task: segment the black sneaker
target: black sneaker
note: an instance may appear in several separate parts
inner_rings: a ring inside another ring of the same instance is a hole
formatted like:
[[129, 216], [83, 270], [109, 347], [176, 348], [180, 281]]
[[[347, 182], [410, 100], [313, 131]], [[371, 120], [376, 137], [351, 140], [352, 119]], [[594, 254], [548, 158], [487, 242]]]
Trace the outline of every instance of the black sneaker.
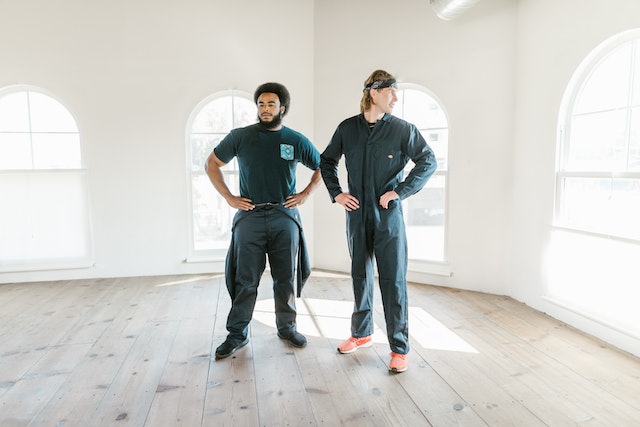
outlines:
[[306, 338], [303, 335], [296, 331], [295, 331], [288, 334], [282, 334], [278, 331], [278, 337], [285, 340], [289, 341], [293, 346], [300, 348], [302, 348], [306, 346], [307, 342]]
[[245, 340], [239, 343], [235, 343], [227, 339], [216, 349], [215, 356], [216, 360], [221, 359], [228, 357], [234, 353], [235, 351], [244, 346], [250, 341], [247, 337]]

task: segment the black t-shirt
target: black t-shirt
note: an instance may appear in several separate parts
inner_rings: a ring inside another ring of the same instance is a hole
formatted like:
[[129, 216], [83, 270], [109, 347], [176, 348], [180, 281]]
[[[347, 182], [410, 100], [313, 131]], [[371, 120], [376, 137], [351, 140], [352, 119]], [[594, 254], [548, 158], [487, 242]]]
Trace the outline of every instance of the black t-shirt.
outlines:
[[279, 131], [270, 131], [257, 124], [232, 130], [219, 144], [214, 150], [215, 155], [223, 162], [228, 163], [237, 156], [239, 168], [240, 195], [250, 199], [255, 204], [270, 202], [282, 202], [289, 196], [296, 193], [296, 168], [298, 161], [312, 170], [319, 169], [320, 155], [309, 139], [300, 133], [284, 126]]

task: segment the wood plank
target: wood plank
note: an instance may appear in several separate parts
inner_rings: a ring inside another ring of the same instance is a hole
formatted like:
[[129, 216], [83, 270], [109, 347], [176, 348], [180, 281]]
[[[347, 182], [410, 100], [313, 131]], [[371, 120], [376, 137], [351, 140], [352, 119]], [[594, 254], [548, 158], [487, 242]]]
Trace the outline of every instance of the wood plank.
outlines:
[[[313, 425], [313, 413], [295, 356], [295, 353], [307, 350], [295, 348], [277, 336], [277, 329], [275, 323], [275, 313], [273, 297], [273, 283], [270, 275], [266, 274], [260, 284], [258, 294], [258, 299], [251, 327], [252, 350], [254, 362], [253, 364], [259, 420], [271, 420], [276, 425]], [[299, 299], [296, 304], [299, 311], [304, 308]]]
[[[347, 420], [355, 425], [362, 423], [369, 425], [431, 425], [425, 416], [398, 381], [397, 376], [388, 373], [387, 365], [389, 357], [388, 344], [384, 332], [384, 324], [377, 320], [375, 325], [383, 325], [377, 327], [374, 336], [374, 349], [369, 348], [360, 350], [355, 353], [345, 355], [337, 354], [336, 349], [340, 342], [350, 335], [350, 319], [353, 297], [350, 278], [340, 277], [323, 278], [317, 282], [314, 277], [308, 286], [314, 286], [321, 289], [320, 293], [327, 294], [338, 300], [331, 304], [334, 308], [333, 314], [342, 319], [342, 337], [338, 339], [333, 339], [328, 349], [342, 367], [339, 372], [349, 381], [345, 388], [353, 390], [354, 394], [368, 396], [363, 403], [354, 407], [348, 406], [342, 411], [350, 411]], [[376, 306], [380, 306], [380, 297], [379, 292], [376, 288], [374, 299]], [[335, 399], [340, 399], [342, 395], [336, 394]], [[360, 409], [360, 412], [353, 413], [353, 409]], [[335, 304], [343, 301], [349, 304]], [[338, 307], [343, 308], [338, 313]]]
[[375, 426], [370, 412], [363, 405], [363, 396], [351, 386], [351, 380], [347, 374], [337, 366], [339, 355], [335, 348], [335, 341], [320, 337], [308, 337], [309, 342], [305, 351], [296, 351], [295, 356], [300, 369], [304, 386], [304, 391], [311, 407], [317, 425], [338, 426]]
[[260, 322], [254, 321], [251, 328], [253, 364], [259, 420], [270, 420], [275, 425], [314, 425], [312, 408], [307, 395], [295, 354], [307, 350], [294, 348], [288, 343], [278, 338], [274, 327], [271, 327]]
[[215, 321], [215, 311], [210, 302], [219, 300], [218, 293], [225, 288], [219, 277], [209, 276], [192, 283], [188, 309], [184, 311], [178, 332], [172, 347], [145, 425], [156, 426], [195, 426], [202, 424], [206, 388], [211, 354], [213, 329]]
[[[123, 426], [140, 426], [144, 425], [149, 409], [159, 385], [161, 376], [167, 360], [169, 350], [174, 342], [179, 325], [172, 310], [182, 310], [183, 301], [173, 297], [172, 291], [176, 289], [169, 287], [160, 287], [155, 281], [159, 278], [152, 278], [148, 287], [141, 299], [132, 303], [134, 310], [121, 332], [122, 341], [131, 340], [133, 342], [119, 370], [107, 389], [103, 398], [92, 417], [98, 425], [108, 425], [116, 421]], [[187, 295], [182, 288], [176, 288], [181, 296]]]
[[314, 271], [298, 303], [298, 327], [310, 344], [298, 350], [276, 336], [270, 278], [265, 276], [251, 328], [251, 343], [228, 359], [214, 361], [213, 352], [226, 336], [225, 323], [230, 303], [222, 275], [189, 275], [68, 281], [0, 286], [0, 328], [6, 339], [0, 342], [0, 426], [79, 425], [166, 426], [309, 425], [383, 426], [388, 425], [519, 425], [634, 425], [640, 416], [640, 360], [507, 297], [409, 283], [411, 353], [409, 372], [393, 376], [387, 372], [388, 354], [380, 296], [376, 285], [374, 346], [349, 355], [339, 355], [335, 348], [349, 333], [352, 292], [349, 276]]
[[[482, 307], [483, 316], [467, 317], [464, 322], [464, 326], [456, 329], [457, 333], [470, 342], [486, 360], [474, 363], [478, 369], [486, 372], [499, 383], [501, 387], [515, 399], [519, 399], [531, 414], [550, 425], [568, 425], [589, 420], [595, 424], [602, 423], [607, 426], [607, 413], [611, 411], [599, 404], [595, 408], [598, 416], [594, 418], [592, 407], [581, 405], [579, 399], [567, 394], [567, 390], [563, 388], [565, 384], [552, 365], [541, 364], [540, 355], [535, 356], [535, 361], [529, 366], [523, 363], [527, 355], [536, 351], [516, 336], [510, 334], [490, 320], [489, 313], [495, 312], [488, 300], [480, 297], [478, 301]], [[554, 396], [554, 405], [550, 407], [548, 402], [549, 396]], [[519, 357], [513, 357], [515, 351], [519, 351]], [[580, 381], [580, 378], [573, 378], [571, 382]], [[580, 389], [575, 390], [580, 395]], [[543, 369], [548, 371], [539, 373]]]
[[258, 412], [253, 369], [253, 357], [251, 349], [252, 342], [226, 359], [215, 360], [215, 348], [225, 340], [227, 334], [226, 327], [226, 320], [231, 304], [230, 298], [223, 280], [220, 280], [220, 286], [219, 297], [217, 302], [207, 386], [204, 404], [202, 426], [249, 426], [258, 425]]
[[[66, 281], [49, 284], [36, 284], [33, 294], [29, 293], [21, 293], [20, 303], [11, 304], [17, 306], [24, 306], [24, 310], [20, 312], [14, 309], [0, 312], [0, 323], [5, 326], [5, 333], [0, 339], [0, 396], [6, 392], [34, 367], [45, 356], [48, 349], [59, 345], [62, 338], [79, 320], [81, 315], [76, 311], [69, 312], [69, 301], [78, 300], [88, 297], [91, 293], [91, 288], [86, 285]], [[21, 290], [27, 286], [20, 286]]]
[[101, 295], [103, 299], [96, 298], [92, 299], [95, 309], [87, 312], [85, 319], [74, 328], [60, 341], [67, 345], [79, 342], [86, 342], [91, 344], [89, 351], [78, 364], [69, 377], [60, 387], [51, 400], [33, 420], [33, 425], [46, 425], [54, 420], [62, 425], [84, 425], [88, 423], [105, 395], [111, 383], [121, 368], [134, 343], [133, 338], [121, 336], [131, 314], [129, 310], [138, 304], [134, 303], [142, 296], [146, 286], [135, 285], [128, 279], [114, 279], [100, 284], [94, 284], [97, 295]]
[[[30, 343], [38, 342], [37, 348], [42, 348], [57, 343], [60, 339], [77, 321], [78, 310], [69, 311], [68, 300], [78, 301], [91, 295], [91, 290], [87, 285], [77, 286], [70, 282], [65, 282], [49, 287], [37, 286], [35, 292], [22, 300], [22, 304], [17, 304], [14, 310], [3, 311], [0, 315], [3, 327], [3, 333], [0, 337], [2, 348], [2, 354], [9, 352], [20, 352], [25, 353], [32, 350]], [[15, 330], [20, 330], [21, 334], [16, 334]], [[23, 306], [23, 310], [19, 310], [18, 306]]]
[[42, 356], [33, 367], [14, 383], [0, 398], [0, 425], [28, 425], [35, 416], [51, 401], [52, 397], [73, 371], [81, 358], [86, 355], [90, 345], [84, 344], [80, 345], [67, 345], [47, 347]]

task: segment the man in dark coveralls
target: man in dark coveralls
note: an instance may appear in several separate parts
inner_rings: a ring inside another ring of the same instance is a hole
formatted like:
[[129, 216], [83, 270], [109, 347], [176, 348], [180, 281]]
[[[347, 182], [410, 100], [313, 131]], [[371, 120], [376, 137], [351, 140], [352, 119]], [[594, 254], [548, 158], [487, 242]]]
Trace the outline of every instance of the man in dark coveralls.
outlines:
[[[407, 242], [401, 201], [421, 190], [438, 166], [434, 154], [416, 127], [412, 124], [390, 114], [398, 98], [396, 94], [397, 84], [392, 75], [383, 70], [376, 70], [365, 81], [359, 114], [343, 121], [337, 128], [329, 144], [321, 156], [322, 177], [332, 200], [345, 208], [346, 212], [348, 245], [352, 260], [351, 272], [354, 295], [354, 309], [351, 320], [351, 337], [338, 345], [338, 353], [351, 353], [362, 347], [371, 347], [374, 274], [374, 255], [376, 260], [391, 356], [389, 371], [393, 373], [404, 372], [408, 367], [407, 355], [409, 351], [408, 328], [408, 307], [406, 277], [407, 267]], [[338, 178], [338, 164], [343, 154], [348, 174], [348, 192], [343, 191]], [[404, 179], [403, 170], [410, 159], [415, 165]]]
[[[215, 350], [216, 359], [226, 358], [248, 343], [248, 328], [256, 302], [258, 286], [268, 258], [272, 275], [277, 332], [278, 336], [296, 347], [304, 347], [307, 342], [305, 337], [297, 331], [295, 299], [310, 272], [300, 215], [297, 207], [303, 204], [321, 181], [319, 166], [319, 152], [303, 134], [282, 125], [282, 118], [288, 113], [290, 101], [289, 91], [280, 83], [265, 83], [257, 88], [253, 96], [258, 108], [258, 123], [231, 131], [214, 149], [208, 158], [205, 168], [212, 184], [231, 207], [238, 209], [233, 221], [231, 242], [226, 261], [226, 281], [232, 304], [226, 323], [228, 334], [226, 340]], [[233, 195], [224, 181], [221, 168], [235, 157], [238, 161], [240, 195]], [[299, 162], [314, 171], [309, 183], [303, 191], [296, 193], [296, 167]]]

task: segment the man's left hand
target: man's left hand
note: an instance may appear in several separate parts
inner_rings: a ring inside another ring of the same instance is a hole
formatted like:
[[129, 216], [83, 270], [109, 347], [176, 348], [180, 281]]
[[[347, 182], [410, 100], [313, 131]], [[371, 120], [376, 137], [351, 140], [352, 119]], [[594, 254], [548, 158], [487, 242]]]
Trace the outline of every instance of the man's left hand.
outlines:
[[388, 205], [391, 200], [394, 200], [399, 198], [399, 196], [396, 192], [392, 190], [385, 193], [381, 196], [379, 200], [379, 204], [382, 208], [387, 209]]
[[284, 203], [284, 207], [291, 209], [295, 208], [305, 203], [305, 202], [308, 197], [304, 192], [302, 192], [289, 196]]

